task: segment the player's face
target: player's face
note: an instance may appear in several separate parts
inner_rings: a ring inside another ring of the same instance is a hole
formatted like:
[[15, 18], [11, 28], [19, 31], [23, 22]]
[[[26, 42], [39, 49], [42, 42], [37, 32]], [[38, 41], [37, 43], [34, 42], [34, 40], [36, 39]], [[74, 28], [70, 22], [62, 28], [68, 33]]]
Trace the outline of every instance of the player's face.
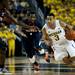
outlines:
[[48, 26], [53, 29], [55, 28], [55, 24], [54, 23], [55, 19], [54, 16], [50, 16], [46, 18], [48, 18]]
[[53, 22], [54, 22], [55, 19], [54, 16], [50, 16], [50, 21]]
[[47, 21], [50, 22], [54, 22], [55, 19], [54, 16], [47, 16]]

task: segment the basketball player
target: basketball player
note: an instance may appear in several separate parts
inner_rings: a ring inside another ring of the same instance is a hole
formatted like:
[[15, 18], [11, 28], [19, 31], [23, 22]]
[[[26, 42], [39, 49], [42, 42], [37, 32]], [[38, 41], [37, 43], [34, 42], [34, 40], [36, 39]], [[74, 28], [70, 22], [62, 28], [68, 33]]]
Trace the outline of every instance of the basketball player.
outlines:
[[4, 72], [8, 72], [6, 68], [5, 67], [5, 63], [6, 55], [7, 45], [6, 41], [7, 42], [6, 40], [7, 36], [3, 33], [5, 32], [0, 31], [0, 74], [2, 74]]
[[[72, 63], [73, 60], [71, 60], [75, 58], [75, 44], [73, 40], [67, 40], [65, 36], [65, 31], [62, 26], [60, 22], [60, 21], [55, 19], [55, 15], [53, 14], [49, 14], [51, 15], [47, 16], [48, 21], [47, 22], [43, 27], [42, 30], [45, 36], [44, 37], [45, 40], [44, 40], [47, 45], [51, 46], [51, 48], [52, 48], [54, 52], [54, 56], [55, 60], [59, 62], [60, 61], [62, 61], [67, 64]], [[66, 25], [62, 25], [65, 27], [66, 27]]]
[[[5, 33], [3, 32], [2, 33], [0, 32], [0, 74], [2, 74], [3, 72], [8, 72], [7, 69], [5, 69], [5, 59], [6, 59], [7, 42], [6, 42], [6, 39], [7, 37], [6, 37]], [[11, 21], [8, 21], [8, 19], [5, 17], [5, 14], [8, 17], [7, 15], [8, 15], [7, 12], [9, 8], [9, 6], [8, 6], [8, 0], [5, 1], [5, 0], [0, 0], [0, 27], [3, 26], [2, 24], [7, 24], [8, 25], [7, 23]], [[9, 15], [9, 17], [12, 15]], [[9, 20], [11, 19], [9, 18]], [[7, 22], [7, 23], [6, 23]], [[2, 28], [3, 29], [3, 28]]]

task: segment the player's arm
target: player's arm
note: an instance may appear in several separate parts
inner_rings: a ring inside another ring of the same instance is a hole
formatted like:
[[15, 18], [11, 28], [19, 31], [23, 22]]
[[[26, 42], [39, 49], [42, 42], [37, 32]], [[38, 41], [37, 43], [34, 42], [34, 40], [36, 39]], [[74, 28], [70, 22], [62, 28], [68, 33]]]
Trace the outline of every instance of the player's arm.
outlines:
[[6, 17], [10, 19], [11, 19], [12, 22], [16, 24], [18, 24], [18, 23], [17, 19], [13, 17], [13, 16], [9, 11], [9, 10], [5, 8], [6, 13], [7, 13]]
[[64, 26], [65, 34], [66, 39], [71, 40], [75, 40], [75, 31], [73, 26], [65, 23], [64, 22], [60, 22], [62, 23], [60, 24]]
[[60, 21], [59, 21], [61, 26], [65, 29], [71, 30], [72, 28], [73, 30], [73, 26], [65, 23], [66, 22]]
[[52, 45], [52, 41], [49, 37], [47, 33], [45, 28], [43, 29], [42, 30], [42, 38], [47, 45], [50, 46]]

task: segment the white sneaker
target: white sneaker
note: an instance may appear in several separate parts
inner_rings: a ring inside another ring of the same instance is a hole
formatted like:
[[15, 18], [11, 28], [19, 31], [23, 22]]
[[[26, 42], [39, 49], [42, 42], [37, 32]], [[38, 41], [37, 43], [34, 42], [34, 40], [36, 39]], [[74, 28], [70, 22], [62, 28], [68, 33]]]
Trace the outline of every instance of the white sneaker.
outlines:
[[3, 68], [2, 72], [4, 73], [8, 73], [8, 70], [5, 68]]
[[1, 72], [0, 70], [0, 75], [3, 74], [2, 70]]
[[35, 56], [31, 57], [33, 58], [29, 58], [30, 62], [33, 63], [34, 63], [36, 59], [35, 60]]
[[0, 74], [4, 73], [3, 72], [1, 67], [0, 70]]
[[39, 74], [41, 72], [39, 71], [34, 70], [35, 75], [36, 74]]
[[44, 49], [42, 49], [38, 52], [41, 54], [44, 54], [45, 53]]

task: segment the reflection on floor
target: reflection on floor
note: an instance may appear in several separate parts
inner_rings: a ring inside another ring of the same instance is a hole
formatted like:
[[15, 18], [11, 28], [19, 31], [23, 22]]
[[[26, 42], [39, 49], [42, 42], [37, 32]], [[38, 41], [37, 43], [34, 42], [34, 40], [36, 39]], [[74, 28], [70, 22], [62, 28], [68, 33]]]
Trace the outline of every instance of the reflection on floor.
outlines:
[[6, 66], [7, 70], [8, 68], [9, 73], [5, 73], [1, 75], [75, 75], [75, 65], [67, 65], [62, 63], [60, 64], [56, 62], [52, 59], [50, 59], [51, 61], [51, 63], [46, 63], [46, 61], [42, 58], [39, 59], [40, 69], [41, 70], [37, 73], [34, 71], [32, 66], [29, 62], [28, 58], [24, 57], [13, 57], [15, 58], [10, 58], [6, 59], [6, 64], [5, 62]]

